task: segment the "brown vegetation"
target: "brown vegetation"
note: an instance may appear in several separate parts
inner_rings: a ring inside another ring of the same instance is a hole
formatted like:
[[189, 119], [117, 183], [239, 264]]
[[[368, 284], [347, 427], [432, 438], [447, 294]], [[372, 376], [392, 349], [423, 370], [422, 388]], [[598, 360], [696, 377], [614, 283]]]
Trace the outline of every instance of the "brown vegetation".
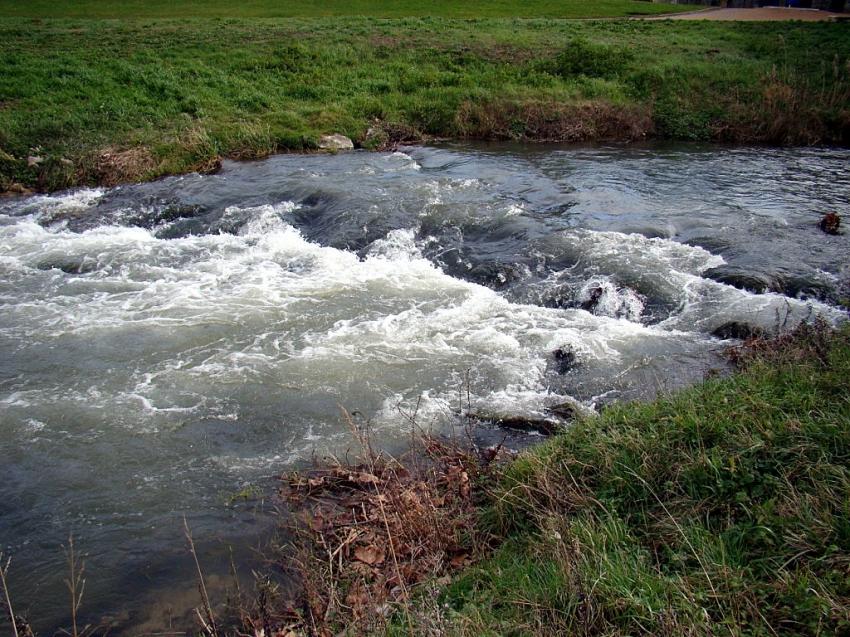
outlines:
[[635, 141], [647, 138], [655, 131], [649, 108], [635, 105], [620, 106], [605, 102], [593, 101], [576, 104], [563, 104], [547, 102], [506, 101], [463, 102], [456, 116], [456, 125], [461, 137], [481, 139], [515, 139], [544, 142], [616, 141]]
[[157, 163], [150, 150], [142, 146], [120, 150], [116, 148], [106, 148], [99, 152], [94, 159], [92, 169], [94, 179], [100, 184], [110, 186], [125, 182], [137, 181], [155, 170]]
[[[441, 440], [428, 436], [417, 437], [412, 448], [400, 459], [372, 452], [368, 441], [358, 432], [366, 459], [358, 465], [334, 461], [320, 468], [284, 476], [283, 497], [293, 516], [293, 540], [280, 557], [282, 562], [295, 559], [301, 586], [296, 594], [282, 604], [262, 605], [266, 610], [243, 622], [253, 631], [331, 635], [341, 634], [362, 635], [385, 629], [391, 617], [403, 617], [408, 626], [418, 625], [417, 635], [422, 628], [422, 617], [411, 617], [413, 588], [418, 585], [446, 583], [441, 577], [470, 563], [480, 548], [475, 539], [478, 490], [494, 470], [502, 450], [493, 448], [480, 453], [471, 446]], [[429, 609], [429, 621], [433, 626], [435, 611]]]
[[834, 20], [846, 15], [827, 11], [814, 11], [810, 9], [787, 8], [781, 7], [766, 7], [764, 8], [736, 8], [714, 9], [654, 17], [642, 18], [652, 20], [662, 19], [689, 20], [747, 21], [797, 21], [814, 22]]

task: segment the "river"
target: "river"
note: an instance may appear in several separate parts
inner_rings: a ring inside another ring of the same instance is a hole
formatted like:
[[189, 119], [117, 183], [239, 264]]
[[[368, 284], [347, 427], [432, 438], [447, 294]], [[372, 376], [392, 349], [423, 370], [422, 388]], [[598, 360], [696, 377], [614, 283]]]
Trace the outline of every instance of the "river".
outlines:
[[237, 565], [246, 572], [255, 564], [250, 548], [268, 534], [272, 518], [261, 512], [262, 498], [239, 498], [239, 492], [273, 493], [275, 474], [326, 453], [343, 453], [354, 445], [339, 408], [370, 424], [377, 444], [398, 450], [409, 433], [411, 411], [421, 427], [447, 432], [456, 424], [458, 411], [546, 416], [547, 407], [570, 400], [588, 410], [681, 387], [725, 366], [722, 352], [744, 325], [771, 330], [821, 315], [834, 322], [846, 314], [837, 304], [850, 295], [850, 235], [827, 236], [816, 225], [825, 212], [850, 213], [850, 150], [741, 148], [685, 145], [563, 147], [492, 144], [403, 148], [402, 152], [273, 157], [258, 163], [225, 163], [218, 175], [186, 175], [144, 184], [0, 200], [0, 548], [12, 557], [10, 584], [18, 607], [44, 632], [69, 622], [62, 547], [71, 532], [85, 557], [87, 585], [81, 611], [90, 621], [112, 621], [115, 631], [161, 628], [197, 601], [182, 521], [185, 514], [212, 580], [225, 581], [232, 544]]

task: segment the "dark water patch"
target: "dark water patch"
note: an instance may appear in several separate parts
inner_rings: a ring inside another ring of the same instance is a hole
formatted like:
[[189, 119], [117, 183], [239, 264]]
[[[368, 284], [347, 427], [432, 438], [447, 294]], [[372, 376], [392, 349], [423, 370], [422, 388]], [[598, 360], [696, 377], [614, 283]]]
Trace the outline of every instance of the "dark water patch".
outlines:
[[756, 294], [762, 294], [769, 291], [780, 291], [781, 287], [775, 281], [771, 281], [769, 277], [760, 274], [751, 270], [744, 270], [739, 267], [721, 266], [720, 267], [708, 269], [702, 274], [706, 277], [727, 285]]

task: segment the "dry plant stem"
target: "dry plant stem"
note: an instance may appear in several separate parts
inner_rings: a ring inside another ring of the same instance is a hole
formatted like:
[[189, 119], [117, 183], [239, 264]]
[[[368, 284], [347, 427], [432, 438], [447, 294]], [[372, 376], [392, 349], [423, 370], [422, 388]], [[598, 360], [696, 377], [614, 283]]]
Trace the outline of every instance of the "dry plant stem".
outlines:
[[405, 615], [408, 626], [409, 633], [412, 637], [414, 633], [409, 608], [409, 594], [400, 570], [394, 544], [395, 544], [381, 496], [380, 492], [377, 485], [373, 485], [377, 496], [377, 499], [388, 538], [388, 543], [398, 581], [403, 593]]
[[75, 551], [73, 535], [69, 535], [68, 546], [66, 552], [69, 568], [69, 578], [65, 582], [71, 597], [71, 605], [72, 637], [79, 637], [79, 633], [77, 623], [77, 614], [81, 604], [85, 588], [85, 579], [83, 578], [84, 568], [84, 564], [78, 561]]
[[2, 584], [6, 606], [13, 632], [14, 637], [19, 637], [19, 634], [7, 584], [6, 578], [9, 568], [11, 560], [11, 557], [7, 558], [4, 565], [3, 562], [4, 555], [0, 552], [0, 582]]
[[374, 464], [375, 458], [368, 435], [362, 433], [356, 424], [355, 424], [351, 415], [346, 408], [338, 404], [338, 406], [348, 427], [360, 446], [363, 454], [370, 464], [370, 466]]
[[185, 514], [183, 518], [184, 524], [184, 530], [195, 564], [198, 577], [198, 584], [206, 617], [205, 617], [198, 611], [198, 616], [205, 631], [208, 635], [217, 636], [218, 632], [213, 611], [209, 599], [201, 567], [197, 555], [194, 543]]

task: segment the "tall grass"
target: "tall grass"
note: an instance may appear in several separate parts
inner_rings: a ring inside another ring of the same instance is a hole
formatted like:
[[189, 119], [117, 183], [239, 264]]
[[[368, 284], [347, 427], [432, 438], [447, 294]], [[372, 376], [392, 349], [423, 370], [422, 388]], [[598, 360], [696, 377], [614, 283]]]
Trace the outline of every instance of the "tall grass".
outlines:
[[804, 327], [792, 337], [747, 354], [746, 370], [729, 378], [714, 380], [654, 403], [615, 406], [596, 419], [586, 420], [515, 462], [494, 494], [483, 528], [502, 544], [491, 559], [468, 571], [451, 585], [443, 597], [458, 635], [718, 635], [837, 635], [850, 633], [850, 393], [850, 329], [833, 334], [822, 327]]

